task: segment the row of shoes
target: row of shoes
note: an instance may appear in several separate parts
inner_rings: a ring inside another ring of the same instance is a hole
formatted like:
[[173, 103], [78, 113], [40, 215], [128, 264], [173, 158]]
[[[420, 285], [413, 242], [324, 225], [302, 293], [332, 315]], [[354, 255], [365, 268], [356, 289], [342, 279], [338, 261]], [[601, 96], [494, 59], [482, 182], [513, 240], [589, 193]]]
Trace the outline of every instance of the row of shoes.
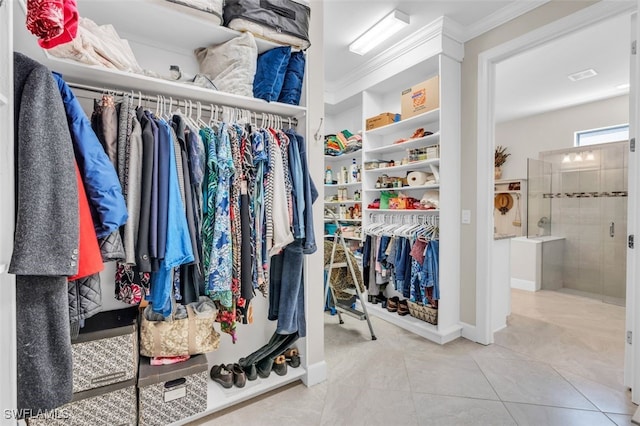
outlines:
[[259, 377], [267, 379], [272, 371], [281, 376], [287, 375], [288, 367], [296, 368], [300, 366], [301, 362], [299, 353], [297, 348], [288, 348], [285, 352], [279, 355], [274, 358], [266, 357], [258, 362], [244, 368], [239, 363], [223, 365], [223, 364], [213, 366], [210, 372], [210, 376], [212, 380], [220, 384], [223, 388], [228, 389], [235, 385], [237, 388], [243, 388], [246, 384], [247, 380], [251, 381], [255, 380]]
[[368, 301], [373, 304], [377, 304], [380, 303], [383, 309], [385, 309], [390, 312], [395, 312], [399, 314], [397, 315], [404, 316], [409, 315], [409, 310], [408, 303], [407, 299], [400, 299], [399, 297], [395, 296], [388, 298], [381, 294], [373, 296], [369, 295], [368, 297]]

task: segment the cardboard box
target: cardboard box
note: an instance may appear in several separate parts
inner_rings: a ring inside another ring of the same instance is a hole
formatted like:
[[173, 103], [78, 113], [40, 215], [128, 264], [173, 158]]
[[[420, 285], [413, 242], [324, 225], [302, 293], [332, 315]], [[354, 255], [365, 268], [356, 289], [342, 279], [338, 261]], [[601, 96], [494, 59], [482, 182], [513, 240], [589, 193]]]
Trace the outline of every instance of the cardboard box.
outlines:
[[390, 113], [383, 113], [376, 116], [368, 118], [366, 121], [366, 130], [368, 131], [380, 127], [390, 124], [395, 122], [398, 114]]
[[401, 114], [402, 120], [439, 108], [439, 77], [437, 76], [402, 91], [401, 97]]

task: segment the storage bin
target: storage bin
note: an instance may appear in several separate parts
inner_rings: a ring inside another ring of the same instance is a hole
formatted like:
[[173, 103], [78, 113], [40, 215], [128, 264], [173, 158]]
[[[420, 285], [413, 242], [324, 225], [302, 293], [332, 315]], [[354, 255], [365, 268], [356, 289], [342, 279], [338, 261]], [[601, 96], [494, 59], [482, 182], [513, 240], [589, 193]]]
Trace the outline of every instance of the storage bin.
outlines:
[[130, 380], [74, 394], [72, 402], [38, 416], [26, 419], [27, 425], [32, 426], [133, 426], [137, 425], [137, 404], [135, 379]]
[[434, 325], [437, 325], [438, 321], [438, 310], [429, 305], [426, 306], [415, 302], [408, 301], [408, 305], [411, 316]]
[[163, 426], [205, 411], [207, 404], [208, 368], [206, 356], [201, 354], [192, 357], [188, 360], [178, 364], [159, 366], [151, 366], [149, 358], [141, 357], [140, 362], [138, 381], [139, 406], [138, 419], [140, 426]]
[[73, 392], [76, 393], [119, 382], [135, 379], [137, 374], [138, 356], [138, 340], [136, 325], [137, 308], [133, 307], [120, 310], [102, 312], [86, 320], [85, 325], [81, 330], [77, 339], [72, 342], [73, 372]]

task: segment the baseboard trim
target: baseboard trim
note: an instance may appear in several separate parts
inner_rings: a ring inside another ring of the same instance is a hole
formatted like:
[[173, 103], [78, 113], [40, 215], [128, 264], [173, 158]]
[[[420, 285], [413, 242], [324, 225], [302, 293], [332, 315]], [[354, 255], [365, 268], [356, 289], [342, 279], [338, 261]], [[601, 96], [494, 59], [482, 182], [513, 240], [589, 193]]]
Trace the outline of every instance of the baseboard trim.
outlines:
[[533, 292], [540, 290], [536, 288], [536, 284], [535, 281], [526, 280], [514, 278], [511, 278], [510, 282], [511, 288], [523, 290]]
[[307, 374], [301, 378], [303, 382], [307, 387], [310, 387], [323, 382], [327, 380], [328, 372], [326, 361], [323, 361], [307, 366]]

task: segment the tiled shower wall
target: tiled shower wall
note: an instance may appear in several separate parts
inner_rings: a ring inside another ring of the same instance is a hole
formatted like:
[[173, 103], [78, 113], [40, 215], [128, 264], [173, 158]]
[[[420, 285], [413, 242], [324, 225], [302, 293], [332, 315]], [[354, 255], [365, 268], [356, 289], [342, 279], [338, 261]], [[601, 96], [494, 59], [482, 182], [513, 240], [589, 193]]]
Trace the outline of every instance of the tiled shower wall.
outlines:
[[[615, 143], [590, 146], [578, 149], [541, 153], [540, 159], [552, 164], [551, 193], [545, 195], [551, 202], [551, 235], [565, 237], [564, 254], [563, 283], [564, 288], [600, 295], [606, 300], [619, 303], [625, 299], [626, 275], [626, 249], [628, 142]], [[583, 161], [575, 162], [576, 153], [582, 153]], [[585, 159], [589, 153], [593, 153], [593, 160]], [[572, 161], [562, 162], [567, 154]]]

